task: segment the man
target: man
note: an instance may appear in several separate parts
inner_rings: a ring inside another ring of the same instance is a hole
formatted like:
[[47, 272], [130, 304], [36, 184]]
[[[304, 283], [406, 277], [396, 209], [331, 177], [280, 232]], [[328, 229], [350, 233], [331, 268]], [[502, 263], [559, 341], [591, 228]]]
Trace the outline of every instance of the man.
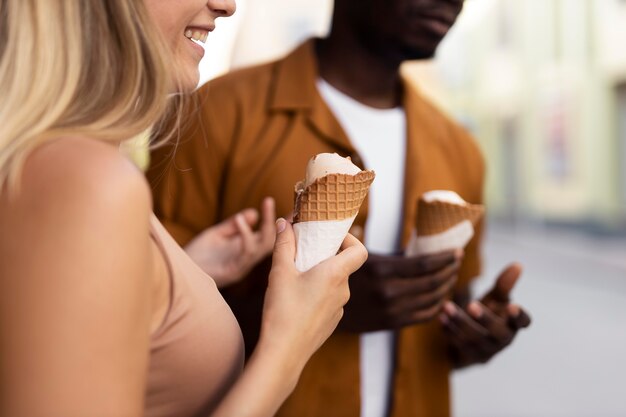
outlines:
[[[422, 258], [405, 258], [400, 255], [413, 227], [417, 200], [422, 193], [434, 189], [454, 190], [471, 203], [481, 203], [484, 171], [480, 151], [468, 134], [428, 103], [400, 73], [400, 64], [407, 59], [429, 59], [461, 11], [463, 0], [336, 0], [331, 32], [327, 39], [308, 41], [279, 61], [235, 72], [209, 83], [198, 91], [190, 118], [184, 122], [181, 141], [172, 160], [173, 147], [155, 151], [149, 176], [155, 189], [155, 211], [181, 244], [202, 245], [203, 230], [245, 208], [259, 205], [265, 196], [275, 197], [277, 213], [285, 215], [293, 209], [293, 185], [303, 177], [307, 160], [319, 152], [334, 152], [350, 156], [357, 165], [377, 171], [377, 178], [355, 223], [363, 232], [371, 258], [351, 280], [352, 296], [339, 329], [308, 363], [292, 396], [278, 414], [282, 416], [442, 417], [449, 415], [449, 371], [453, 367], [485, 362], [510, 343], [518, 330], [531, 322], [523, 309], [509, 303], [509, 294], [520, 273], [520, 267], [512, 264], [495, 282], [492, 292], [470, 304], [469, 281], [480, 273], [478, 246], [481, 228], [463, 253], [449, 252]], [[255, 343], [263, 297], [265, 265], [261, 264], [242, 282], [223, 290], [243, 329], [248, 351]]]

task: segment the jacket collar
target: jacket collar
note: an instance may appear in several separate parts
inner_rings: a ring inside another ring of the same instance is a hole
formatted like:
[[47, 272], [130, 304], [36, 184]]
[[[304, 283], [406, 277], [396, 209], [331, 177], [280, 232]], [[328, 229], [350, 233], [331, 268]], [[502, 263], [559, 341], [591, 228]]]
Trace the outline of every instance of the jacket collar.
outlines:
[[318, 69], [317, 62], [314, 51], [314, 39], [308, 39], [283, 59], [277, 62], [273, 83], [274, 86], [270, 104], [271, 110], [286, 110], [311, 109], [314, 105], [317, 96], [316, 83], [318, 76]]
[[343, 129], [321, 97], [316, 86], [318, 76], [318, 65], [314, 50], [315, 39], [309, 39], [294, 50], [285, 58], [277, 62], [273, 83], [273, 94], [270, 99], [270, 111], [301, 112], [312, 129], [316, 131], [324, 140], [341, 149], [345, 154], [352, 155], [355, 151]]
[[[349, 154], [354, 155], [356, 152], [346, 134], [333, 114], [321, 97], [316, 86], [319, 75], [318, 70], [318, 65], [314, 49], [316, 39], [312, 38], [307, 40], [290, 53], [284, 59], [277, 61], [274, 74], [272, 93], [269, 105], [271, 111], [302, 112], [307, 119], [309, 124], [315, 130], [327, 141], [343, 149]], [[421, 98], [416, 87], [405, 74], [401, 71], [404, 88], [403, 104], [408, 115], [421, 110]], [[409, 128], [407, 134], [410, 136], [416, 133], [413, 128]], [[407, 120], [407, 126], [409, 125], [411, 120]]]

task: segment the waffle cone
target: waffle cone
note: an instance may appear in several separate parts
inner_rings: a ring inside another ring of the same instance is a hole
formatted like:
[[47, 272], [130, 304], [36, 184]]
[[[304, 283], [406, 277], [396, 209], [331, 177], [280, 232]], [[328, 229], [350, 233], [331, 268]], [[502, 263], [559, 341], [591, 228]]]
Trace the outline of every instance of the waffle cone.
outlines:
[[342, 220], [350, 218], [357, 214], [362, 203], [375, 176], [374, 171], [362, 171], [355, 175], [341, 174], [329, 174], [316, 180], [305, 189], [303, 181], [296, 184], [295, 196], [294, 223], [313, 221]]
[[420, 198], [418, 205], [416, 224], [417, 232], [419, 236], [425, 236], [439, 234], [449, 229], [459, 223], [465, 220], [469, 220], [474, 227], [482, 217], [484, 213], [484, 208], [482, 205], [466, 204], [461, 205], [440, 201], [435, 201], [427, 202]]

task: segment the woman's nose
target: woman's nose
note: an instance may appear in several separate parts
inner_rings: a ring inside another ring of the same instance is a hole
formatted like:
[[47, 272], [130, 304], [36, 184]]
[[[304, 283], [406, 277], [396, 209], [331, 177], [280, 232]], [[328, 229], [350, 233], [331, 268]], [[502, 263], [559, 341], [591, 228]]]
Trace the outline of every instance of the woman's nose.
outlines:
[[227, 17], [231, 16], [235, 13], [236, 9], [236, 4], [235, 0], [209, 0], [207, 4], [210, 10], [218, 17]]

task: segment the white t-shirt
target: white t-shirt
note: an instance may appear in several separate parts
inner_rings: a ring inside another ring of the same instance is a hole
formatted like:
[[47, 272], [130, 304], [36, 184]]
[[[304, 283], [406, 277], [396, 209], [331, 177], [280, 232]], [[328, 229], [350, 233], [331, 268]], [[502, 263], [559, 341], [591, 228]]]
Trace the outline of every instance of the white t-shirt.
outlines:
[[[317, 89], [342, 126], [353, 145], [365, 164], [362, 168], [373, 169], [376, 173], [376, 177], [369, 191], [368, 198], [368, 217], [365, 227], [365, 245], [370, 252], [380, 254], [392, 254], [398, 251], [402, 225], [402, 210], [406, 147], [406, 121], [403, 108], [383, 109], [375, 109], [362, 104], [339, 91], [323, 80], [318, 78]], [[391, 393], [394, 362], [394, 334], [391, 330], [361, 334], [360, 343], [361, 400], [361, 417], [386, 417]]]

